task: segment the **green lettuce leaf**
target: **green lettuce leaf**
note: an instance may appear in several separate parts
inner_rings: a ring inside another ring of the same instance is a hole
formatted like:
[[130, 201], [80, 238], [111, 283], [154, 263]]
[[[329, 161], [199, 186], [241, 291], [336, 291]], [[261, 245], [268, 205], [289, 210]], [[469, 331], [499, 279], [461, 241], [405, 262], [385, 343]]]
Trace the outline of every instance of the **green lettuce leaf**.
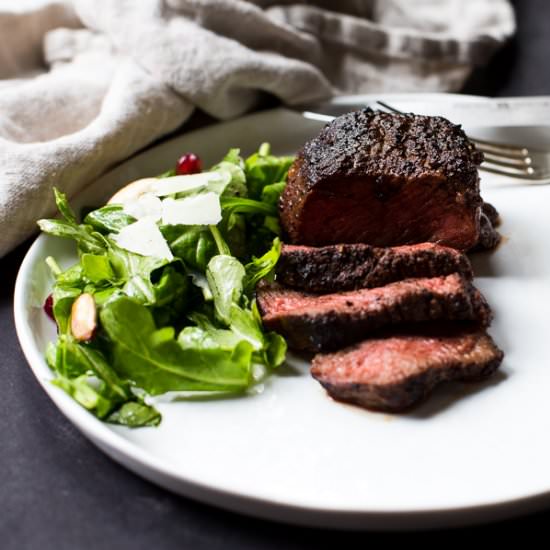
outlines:
[[160, 338], [151, 313], [147, 308], [126, 297], [122, 296], [108, 302], [100, 313], [101, 323], [113, 345], [113, 365], [119, 375], [133, 380], [140, 387], [152, 395], [178, 390], [228, 391], [241, 391], [249, 385], [252, 348], [247, 342], [241, 342], [231, 351], [216, 349], [184, 349], [173, 337], [173, 331], [164, 331]]
[[84, 219], [84, 223], [87, 224], [97, 231], [106, 234], [119, 232], [123, 228], [137, 220], [123, 211], [123, 207], [119, 205], [107, 205], [103, 207], [89, 212]]
[[266, 186], [286, 181], [288, 170], [295, 158], [291, 156], [274, 156], [270, 154], [270, 148], [269, 144], [265, 143], [260, 146], [259, 151], [246, 159], [245, 164], [245, 173], [250, 197], [254, 199], [260, 199], [263, 191]]

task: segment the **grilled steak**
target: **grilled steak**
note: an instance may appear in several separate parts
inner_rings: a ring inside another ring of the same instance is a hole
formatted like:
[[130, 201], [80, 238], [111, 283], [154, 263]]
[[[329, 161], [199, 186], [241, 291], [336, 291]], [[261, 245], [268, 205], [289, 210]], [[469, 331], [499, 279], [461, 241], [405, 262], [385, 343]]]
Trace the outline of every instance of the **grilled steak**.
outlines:
[[497, 227], [500, 223], [500, 217], [499, 213], [495, 207], [491, 204], [483, 201], [482, 208], [482, 212], [488, 219], [493, 227]]
[[494, 227], [490, 218], [482, 211], [480, 219], [480, 232], [478, 241], [475, 247], [471, 248], [471, 252], [487, 250], [493, 250], [501, 242], [501, 235]]
[[371, 332], [386, 326], [437, 320], [474, 321], [485, 326], [490, 323], [492, 316], [490, 309], [482, 295], [473, 285], [457, 274], [441, 277], [403, 280], [381, 287], [330, 294], [318, 295], [288, 289], [276, 284], [260, 284], [257, 289], [257, 301], [264, 325], [267, 329], [276, 331], [285, 337], [289, 347], [299, 350], [316, 351], [334, 350], [365, 339]]
[[491, 250], [495, 249], [501, 241], [501, 234], [495, 229], [500, 223], [500, 215], [494, 206], [490, 203], [484, 202], [482, 205], [480, 219], [480, 231], [478, 241], [474, 247], [469, 251], [473, 252]]
[[375, 112], [367, 109], [343, 115], [327, 125], [319, 135], [305, 144], [289, 172], [288, 181], [280, 200], [280, 219], [290, 243], [318, 246], [342, 243], [366, 243], [375, 246], [392, 246], [425, 242], [435, 242], [465, 251], [478, 243], [481, 205], [477, 167], [484, 157], [468, 139], [460, 127], [443, 118], [408, 114], [404, 115]]
[[406, 335], [367, 340], [357, 345], [332, 354], [317, 354], [313, 360], [311, 375], [317, 379], [332, 397], [338, 400], [352, 403], [368, 408], [390, 411], [397, 411], [407, 408], [424, 397], [439, 383], [452, 380], [475, 381], [486, 378], [496, 370], [502, 361], [503, 353], [496, 346], [490, 336], [483, 331], [461, 332], [444, 336]]
[[439, 276], [458, 272], [470, 280], [473, 276], [470, 262], [464, 254], [454, 249], [430, 243], [383, 248], [360, 244], [351, 244], [331, 245], [320, 248], [294, 245], [283, 245], [281, 255], [277, 265], [277, 281], [292, 287], [322, 293], [383, 286], [389, 283], [409, 278], [415, 278]]

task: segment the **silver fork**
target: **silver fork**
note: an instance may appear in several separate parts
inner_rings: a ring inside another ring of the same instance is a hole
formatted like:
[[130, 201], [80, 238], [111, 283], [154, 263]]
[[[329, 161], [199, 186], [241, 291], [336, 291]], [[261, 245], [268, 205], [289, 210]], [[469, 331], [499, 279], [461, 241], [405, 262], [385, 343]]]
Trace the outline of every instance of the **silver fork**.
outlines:
[[[469, 137], [470, 141], [474, 143], [477, 149], [483, 152], [485, 159], [480, 168], [484, 171], [522, 180], [535, 184], [550, 184], [550, 152], [541, 151], [519, 145], [505, 144]], [[330, 113], [339, 110], [339, 114], [366, 106], [351, 106], [340, 105], [331, 107], [327, 106], [318, 112], [311, 110], [301, 111], [304, 117], [327, 122], [334, 119], [338, 115]], [[401, 114], [405, 113], [382, 101], [376, 101], [375, 104], [380, 106], [383, 110]]]

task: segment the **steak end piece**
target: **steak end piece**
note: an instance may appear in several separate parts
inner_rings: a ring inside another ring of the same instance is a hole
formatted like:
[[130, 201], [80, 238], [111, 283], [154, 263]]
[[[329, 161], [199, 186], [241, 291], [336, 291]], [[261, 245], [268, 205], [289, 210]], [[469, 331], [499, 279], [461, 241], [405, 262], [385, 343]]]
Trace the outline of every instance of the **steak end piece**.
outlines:
[[454, 249], [431, 243], [425, 243], [396, 247], [380, 248], [359, 244], [344, 244], [313, 247], [284, 244], [277, 265], [277, 281], [294, 288], [303, 289], [310, 292], [325, 293], [383, 286], [389, 283], [405, 279], [440, 276], [458, 272], [468, 279], [473, 277], [472, 267], [466, 255]]
[[490, 336], [484, 331], [460, 332], [443, 336], [411, 335], [401, 335], [364, 341], [357, 345], [331, 354], [318, 354], [313, 359], [311, 373], [334, 399], [354, 404], [371, 409], [395, 412], [404, 410], [421, 400], [437, 385], [446, 381], [477, 381], [487, 378], [500, 366], [504, 354], [495, 344]]
[[483, 296], [473, 285], [456, 273], [443, 277], [410, 279], [389, 284], [383, 287], [319, 295], [289, 289], [277, 284], [266, 283], [258, 285], [256, 295], [264, 326], [269, 330], [273, 330], [285, 337], [290, 348], [307, 351], [329, 351], [341, 348], [364, 339], [375, 331], [390, 326], [432, 321], [465, 321], [474, 322], [487, 327], [492, 319], [492, 313]]
[[441, 117], [376, 112], [366, 109], [342, 115], [330, 123], [314, 138], [304, 145], [290, 169], [286, 186], [280, 198], [279, 209], [282, 226], [291, 243], [318, 246], [342, 243], [364, 243], [379, 247], [428, 242], [434, 242], [462, 250], [468, 250], [478, 242], [482, 201], [479, 192], [479, 178], [477, 169], [484, 157], [468, 139], [460, 127]]
[[469, 252], [487, 251], [495, 249], [501, 241], [502, 238], [499, 232], [494, 228], [495, 222], [483, 211], [480, 218], [480, 232], [478, 242]]
[[499, 226], [501, 221], [500, 215], [495, 206], [487, 202], [483, 202], [482, 207], [482, 212], [488, 219], [493, 227]]

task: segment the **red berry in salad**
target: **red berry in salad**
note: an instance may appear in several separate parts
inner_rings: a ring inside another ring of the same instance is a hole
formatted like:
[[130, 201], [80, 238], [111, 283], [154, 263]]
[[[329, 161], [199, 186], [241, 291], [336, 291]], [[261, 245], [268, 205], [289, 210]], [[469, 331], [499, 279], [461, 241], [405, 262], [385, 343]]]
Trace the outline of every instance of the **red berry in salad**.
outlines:
[[45, 312], [51, 319], [55, 321], [55, 320], [53, 312], [53, 295], [49, 294], [44, 303], [43, 308]]
[[176, 168], [176, 175], [186, 175], [193, 174], [201, 172], [202, 168], [202, 164], [200, 158], [196, 154], [188, 152], [181, 156], [177, 163]]

